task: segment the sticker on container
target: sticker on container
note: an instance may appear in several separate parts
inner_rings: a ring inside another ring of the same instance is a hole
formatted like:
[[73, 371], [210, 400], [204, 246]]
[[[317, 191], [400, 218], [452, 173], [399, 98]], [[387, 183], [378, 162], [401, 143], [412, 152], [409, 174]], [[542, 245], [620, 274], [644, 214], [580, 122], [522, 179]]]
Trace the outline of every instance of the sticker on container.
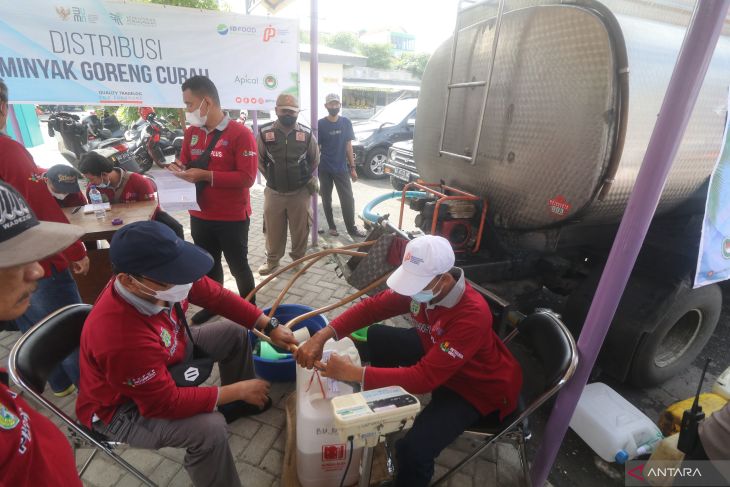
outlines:
[[563, 195], [559, 195], [548, 201], [548, 207], [550, 211], [551, 216], [555, 218], [563, 218], [567, 216], [570, 212], [571, 206], [567, 201]]

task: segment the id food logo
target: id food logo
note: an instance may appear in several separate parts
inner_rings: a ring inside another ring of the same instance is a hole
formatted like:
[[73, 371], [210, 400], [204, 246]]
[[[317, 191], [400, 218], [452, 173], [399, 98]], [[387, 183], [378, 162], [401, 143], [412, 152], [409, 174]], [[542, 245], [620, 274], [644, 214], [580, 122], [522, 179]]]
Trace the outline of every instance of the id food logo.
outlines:
[[218, 33], [222, 36], [229, 34], [227, 33], [236, 34], [254, 35], [258, 32], [255, 26], [229, 25], [221, 23], [217, 25], [216, 29]]

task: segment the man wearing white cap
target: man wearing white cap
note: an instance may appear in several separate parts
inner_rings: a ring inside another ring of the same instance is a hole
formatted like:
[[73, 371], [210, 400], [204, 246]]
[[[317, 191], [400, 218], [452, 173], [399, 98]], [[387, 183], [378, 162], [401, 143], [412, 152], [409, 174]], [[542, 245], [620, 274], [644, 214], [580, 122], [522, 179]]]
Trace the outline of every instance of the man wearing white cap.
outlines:
[[[407, 244], [401, 266], [386, 281], [390, 289], [362, 301], [339, 316], [304, 344], [296, 353], [298, 364], [310, 368], [314, 366], [324, 369], [323, 374], [334, 379], [361, 383], [363, 390], [399, 385], [414, 394], [432, 393], [431, 401], [418, 416], [411, 430], [396, 445], [398, 471], [395, 486], [427, 486], [434, 472], [434, 459], [467, 428], [484, 416], [502, 419], [516, 408], [522, 381], [521, 367], [492, 329], [492, 315], [486, 302], [465, 280], [463, 270], [453, 266], [455, 257], [449, 242], [442, 237], [429, 235], [417, 238]], [[337, 340], [363, 327], [399, 315], [405, 315], [412, 327], [407, 329], [375, 324], [369, 328], [367, 344], [372, 363], [366, 367], [356, 366], [344, 358], [332, 354], [326, 364], [320, 362], [325, 341], [331, 338]]]

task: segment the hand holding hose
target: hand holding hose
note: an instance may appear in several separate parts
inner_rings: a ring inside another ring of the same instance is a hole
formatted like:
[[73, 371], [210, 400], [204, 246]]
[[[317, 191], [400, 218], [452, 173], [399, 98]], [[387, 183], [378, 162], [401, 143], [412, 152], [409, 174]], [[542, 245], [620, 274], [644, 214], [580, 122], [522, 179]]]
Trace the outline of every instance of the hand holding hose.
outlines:
[[294, 352], [294, 357], [299, 365], [308, 369], [313, 369], [322, 358], [324, 345], [326, 341], [334, 336], [334, 332], [330, 327], [326, 327], [318, 332], [308, 340], [302, 344], [296, 352]]

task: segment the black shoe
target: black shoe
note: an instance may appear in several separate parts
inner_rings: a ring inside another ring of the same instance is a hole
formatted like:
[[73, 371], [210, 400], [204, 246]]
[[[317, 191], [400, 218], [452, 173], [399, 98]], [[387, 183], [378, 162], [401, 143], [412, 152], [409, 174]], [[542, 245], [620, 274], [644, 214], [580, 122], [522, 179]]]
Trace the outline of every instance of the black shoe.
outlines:
[[218, 406], [218, 410], [224, 417], [227, 423], [229, 424], [240, 418], [254, 415], [262, 413], [269, 409], [272, 405], [272, 401], [269, 396], [266, 403], [262, 409], [255, 405], [247, 403], [241, 400], [235, 401], [224, 405]]
[[212, 318], [216, 315], [205, 309], [201, 309], [201, 310], [194, 314], [191, 319], [192, 323], [198, 325], [206, 322]]

